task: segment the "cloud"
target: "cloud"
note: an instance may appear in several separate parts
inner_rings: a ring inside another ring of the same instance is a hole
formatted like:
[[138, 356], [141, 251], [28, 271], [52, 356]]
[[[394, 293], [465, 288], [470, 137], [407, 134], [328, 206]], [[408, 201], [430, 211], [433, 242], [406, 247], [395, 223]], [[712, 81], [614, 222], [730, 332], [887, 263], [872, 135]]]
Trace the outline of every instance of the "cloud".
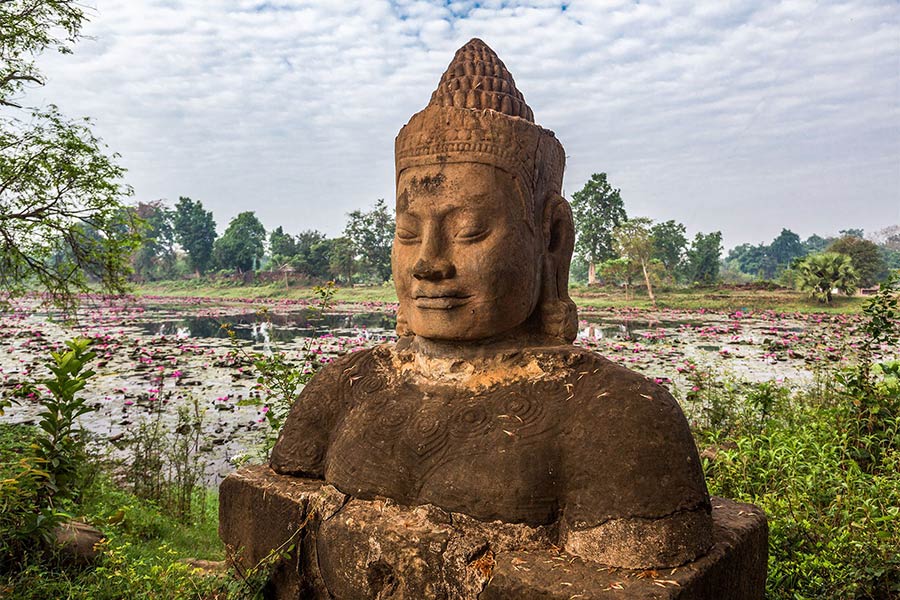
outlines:
[[194, 197], [213, 210], [221, 230], [239, 211], [254, 209], [269, 229], [281, 225], [292, 232], [313, 228], [338, 235], [347, 212], [393, 196], [393, 139], [400, 127], [425, 104], [456, 49], [473, 36], [486, 40], [507, 64], [541, 124], [556, 131], [569, 153], [566, 193], [577, 191], [593, 172], [605, 171], [621, 191], [630, 214], [683, 221], [692, 232], [722, 230], [728, 245], [771, 240], [786, 226], [805, 236], [855, 226], [873, 230], [900, 219], [900, 84], [897, 68], [900, 34], [896, 5], [891, 0], [832, 4], [802, 0], [768, 3], [746, 1], [668, 2], [499, 0], [449, 2], [408, 0], [351, 2], [276, 0], [110, 0], [100, 3], [74, 55], [40, 58], [50, 83], [30, 95], [32, 103], [55, 102], [68, 114], [94, 116], [97, 132], [121, 155], [139, 199]]

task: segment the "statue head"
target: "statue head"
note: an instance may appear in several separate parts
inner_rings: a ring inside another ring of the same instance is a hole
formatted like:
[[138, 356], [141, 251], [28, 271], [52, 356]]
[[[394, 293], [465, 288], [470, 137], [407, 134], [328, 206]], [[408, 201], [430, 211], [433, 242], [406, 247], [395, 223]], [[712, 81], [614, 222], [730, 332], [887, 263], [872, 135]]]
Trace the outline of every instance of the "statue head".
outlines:
[[568, 271], [575, 237], [571, 211], [561, 192], [565, 152], [553, 133], [534, 124], [533, 114], [501, 60], [483, 41], [474, 38], [457, 52], [426, 108], [413, 116], [400, 132], [395, 143], [397, 184], [396, 229], [392, 255], [393, 275], [399, 301], [398, 333], [437, 340], [476, 341], [514, 334], [556, 343], [573, 341], [577, 330], [576, 308], [568, 295]]

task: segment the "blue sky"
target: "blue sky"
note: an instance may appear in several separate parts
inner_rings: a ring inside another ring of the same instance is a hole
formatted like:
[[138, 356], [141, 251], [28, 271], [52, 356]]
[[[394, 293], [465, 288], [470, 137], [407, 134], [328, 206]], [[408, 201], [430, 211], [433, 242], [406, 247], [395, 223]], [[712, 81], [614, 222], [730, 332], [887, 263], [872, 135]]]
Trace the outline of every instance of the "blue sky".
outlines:
[[483, 38], [506, 63], [540, 124], [555, 131], [567, 150], [566, 196], [578, 190], [593, 172], [605, 171], [622, 194], [629, 215], [682, 221], [690, 232], [722, 230], [726, 246], [771, 240], [786, 226], [804, 237], [858, 226], [869, 232], [900, 222], [900, 6], [894, 1], [827, 2], [689, 1], [473, 1], [99, 0], [74, 55], [41, 57], [48, 84], [29, 93], [29, 103], [55, 102], [69, 116], [90, 115], [110, 150], [120, 153], [138, 200], [192, 196], [213, 211], [221, 231], [236, 213], [254, 209], [268, 229], [281, 225], [292, 234], [308, 228], [339, 235], [348, 211], [370, 207], [378, 197], [393, 200], [393, 139], [406, 120], [425, 105], [455, 50], [473, 36]]

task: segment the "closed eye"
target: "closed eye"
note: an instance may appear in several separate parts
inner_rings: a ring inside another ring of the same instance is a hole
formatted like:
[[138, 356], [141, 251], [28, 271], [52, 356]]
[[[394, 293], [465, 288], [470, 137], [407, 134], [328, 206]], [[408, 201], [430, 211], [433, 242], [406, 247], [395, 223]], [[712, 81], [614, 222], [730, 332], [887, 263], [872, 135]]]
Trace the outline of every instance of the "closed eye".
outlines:
[[410, 230], [398, 227], [396, 231], [396, 236], [398, 240], [404, 243], [414, 243], [419, 240], [419, 236], [417, 233]]
[[479, 241], [487, 236], [490, 232], [489, 228], [481, 227], [466, 227], [457, 232], [454, 237], [457, 241], [468, 242], [472, 242]]

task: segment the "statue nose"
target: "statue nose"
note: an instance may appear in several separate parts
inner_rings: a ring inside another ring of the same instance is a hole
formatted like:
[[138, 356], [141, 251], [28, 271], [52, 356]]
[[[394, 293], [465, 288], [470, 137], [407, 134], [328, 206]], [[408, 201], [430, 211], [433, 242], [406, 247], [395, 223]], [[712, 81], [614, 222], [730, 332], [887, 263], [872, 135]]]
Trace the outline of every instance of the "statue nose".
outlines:
[[420, 258], [413, 267], [412, 274], [416, 279], [423, 280], [439, 280], [452, 278], [456, 274], [454, 265], [448, 261], [427, 261]]

